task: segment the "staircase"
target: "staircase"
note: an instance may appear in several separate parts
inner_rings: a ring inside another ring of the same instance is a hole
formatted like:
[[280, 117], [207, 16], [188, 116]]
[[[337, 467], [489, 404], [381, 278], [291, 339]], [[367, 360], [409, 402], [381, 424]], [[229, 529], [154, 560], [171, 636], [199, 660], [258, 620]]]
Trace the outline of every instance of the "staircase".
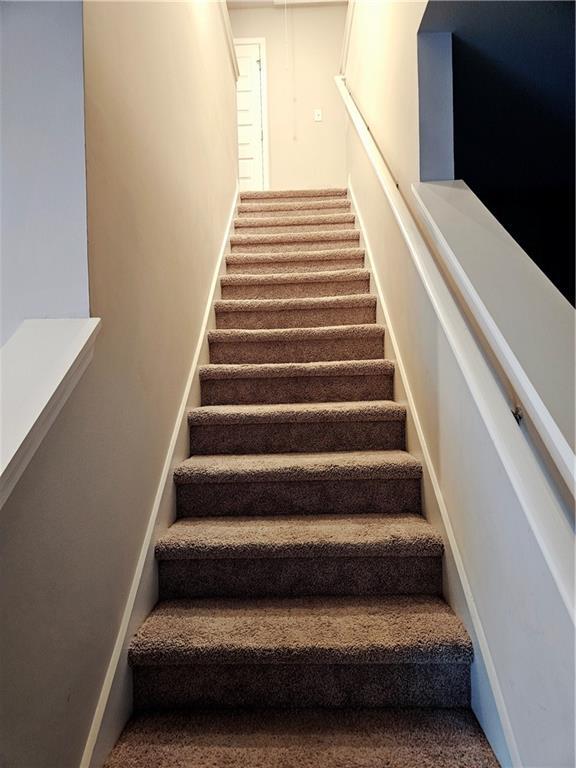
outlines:
[[129, 657], [133, 672], [135, 714], [109, 759], [107, 766], [277, 767], [281, 766], [491, 768], [498, 765], [469, 707], [472, 645], [462, 624], [442, 598], [442, 540], [421, 515], [421, 464], [405, 450], [406, 409], [394, 401], [394, 364], [383, 358], [385, 329], [376, 322], [376, 302], [346, 189], [242, 193], [220, 301], [215, 302], [216, 330], [209, 332], [210, 364], [200, 369], [202, 406], [189, 412], [190, 457], [175, 470], [178, 519], [156, 545], [161, 600], [132, 641]]

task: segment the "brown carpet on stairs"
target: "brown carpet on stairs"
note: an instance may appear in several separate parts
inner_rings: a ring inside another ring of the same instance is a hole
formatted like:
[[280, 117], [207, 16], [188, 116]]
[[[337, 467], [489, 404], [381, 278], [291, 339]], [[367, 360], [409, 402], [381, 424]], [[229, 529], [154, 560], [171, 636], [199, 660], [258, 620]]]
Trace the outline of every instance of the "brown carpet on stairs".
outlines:
[[284, 252], [280, 251], [275, 253], [265, 251], [255, 252], [245, 252], [241, 254], [231, 254], [225, 258], [228, 274], [280, 274], [284, 272], [313, 272], [356, 269], [364, 267], [364, 251], [359, 248], [350, 247], [326, 250]]
[[335, 250], [343, 248], [358, 248], [360, 239], [358, 231], [353, 229], [342, 229], [330, 230], [327, 225], [327, 229], [322, 229], [304, 232], [296, 231], [289, 233], [235, 234], [231, 236], [230, 243], [232, 254], [239, 253], [266, 252], [286, 252], [313, 251], [330, 249]]
[[322, 200], [275, 200], [240, 203], [237, 210], [239, 218], [252, 217], [256, 216], [261, 218], [270, 216], [275, 217], [281, 216], [318, 215], [335, 212], [350, 212], [351, 206], [346, 197]]
[[365, 294], [343, 295], [306, 298], [225, 300], [215, 301], [216, 328], [221, 329], [233, 328], [252, 329], [307, 327], [321, 327], [341, 325], [374, 323], [376, 318], [376, 302], [374, 296]]
[[366, 270], [340, 270], [338, 271], [286, 273], [278, 275], [258, 275], [244, 274], [228, 275], [221, 278], [222, 299], [282, 299], [361, 294], [369, 292], [370, 273]]
[[241, 202], [259, 200], [267, 202], [274, 200], [324, 200], [338, 198], [347, 198], [347, 189], [343, 188], [319, 188], [315, 189], [278, 190], [256, 191], [247, 191], [241, 193]]
[[189, 412], [190, 457], [174, 469], [178, 518], [156, 543], [160, 601], [131, 642], [129, 658], [133, 673], [135, 714], [108, 760], [107, 768], [292, 768], [495, 768], [497, 762], [469, 707], [472, 645], [464, 627], [442, 597], [442, 539], [421, 514], [421, 464], [406, 449], [406, 407], [394, 401], [394, 363], [384, 359], [384, 328], [376, 323], [376, 299], [370, 292], [370, 277], [346, 189], [242, 193], [221, 285], [222, 298], [215, 302], [216, 329], [208, 333], [210, 361], [199, 369], [201, 406]]
[[123, 735], [106, 768], [258, 768], [494, 768], [498, 765], [473, 715], [465, 709], [430, 710], [344, 710], [277, 712], [255, 710], [247, 712], [199, 712], [145, 715], [136, 718]]
[[210, 352], [210, 360], [212, 364], [276, 363], [288, 363], [365, 360], [382, 358], [384, 347], [384, 326], [373, 324], [359, 325], [314, 328], [268, 329], [247, 330], [243, 329], [213, 330], [208, 333]]
[[250, 234], [304, 232], [315, 231], [323, 229], [337, 230], [344, 229], [349, 230], [354, 227], [355, 217], [350, 213], [334, 212], [336, 213], [322, 213], [311, 215], [304, 215], [290, 216], [284, 215], [276, 217], [265, 216], [252, 218], [244, 217], [235, 218], [234, 225], [235, 232], [239, 234]]

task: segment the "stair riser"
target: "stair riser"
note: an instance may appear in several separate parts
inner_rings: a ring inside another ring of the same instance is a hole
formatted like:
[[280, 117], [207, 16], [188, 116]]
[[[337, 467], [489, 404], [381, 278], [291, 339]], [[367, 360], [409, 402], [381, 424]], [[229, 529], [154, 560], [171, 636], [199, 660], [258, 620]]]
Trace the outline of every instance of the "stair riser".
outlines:
[[249, 454], [365, 450], [405, 450], [404, 422], [398, 421], [340, 421], [338, 422], [264, 423], [256, 424], [190, 425], [190, 455]]
[[356, 480], [338, 481], [337, 477], [328, 480], [302, 481], [207, 483], [192, 483], [177, 485], [177, 513], [179, 517], [194, 516], [305, 514], [403, 513], [421, 513], [420, 479], [378, 480]]
[[365, 375], [363, 376], [312, 376], [300, 377], [244, 379], [237, 378], [223, 379], [208, 379], [201, 382], [201, 405], [259, 404], [310, 402], [325, 402], [375, 400], [393, 400], [393, 378], [380, 375]]
[[348, 230], [354, 228], [354, 222], [333, 222], [319, 225], [317, 224], [285, 224], [265, 226], [251, 226], [235, 225], [235, 234], [294, 234], [302, 232], [310, 232], [317, 231], [321, 227], [323, 231], [329, 231]]
[[304, 240], [300, 242], [256, 242], [238, 243], [231, 240], [231, 252], [234, 254], [251, 253], [280, 253], [310, 251], [315, 251], [336, 250], [346, 248], [359, 248], [359, 235], [357, 237], [338, 240]]
[[210, 363], [218, 364], [305, 362], [359, 360], [383, 358], [384, 341], [383, 337], [366, 339], [336, 339], [283, 342], [210, 342]]
[[159, 560], [160, 599], [200, 598], [205, 597], [253, 598], [260, 597], [293, 597], [317, 595], [396, 595], [423, 594], [440, 595], [442, 590], [442, 563], [440, 557], [327, 557], [321, 549], [314, 558], [265, 558], [194, 560]]
[[236, 311], [216, 310], [216, 329], [244, 329], [248, 330], [263, 329], [296, 328], [368, 324], [376, 322], [376, 305], [311, 308], [299, 308], [283, 310]]
[[251, 205], [239, 206], [237, 213], [238, 218], [277, 218], [282, 217], [291, 218], [299, 216], [324, 215], [346, 213], [350, 213], [351, 207], [350, 202], [318, 202], [309, 204], [301, 203], [302, 207], [296, 207], [297, 204], [288, 204], [282, 203], [270, 204], [272, 209], [265, 205], [260, 206], [256, 205]]
[[305, 261], [289, 261], [267, 262], [227, 263], [227, 274], [271, 274], [297, 272], [314, 272], [358, 269], [364, 267], [364, 257], [358, 257], [351, 259], [320, 260], [316, 261], [312, 258]]
[[305, 665], [293, 664], [271, 665], [220, 665], [216, 664], [169, 667], [137, 667], [134, 671], [134, 702], [136, 710], [199, 707], [331, 707], [468, 707], [470, 703], [470, 669], [468, 664], [369, 664]]
[[222, 299], [274, 299], [320, 297], [343, 295], [369, 294], [370, 286], [370, 280], [364, 278], [350, 281], [283, 283], [279, 284], [269, 283], [262, 283], [251, 285], [240, 284], [236, 285], [222, 285]]

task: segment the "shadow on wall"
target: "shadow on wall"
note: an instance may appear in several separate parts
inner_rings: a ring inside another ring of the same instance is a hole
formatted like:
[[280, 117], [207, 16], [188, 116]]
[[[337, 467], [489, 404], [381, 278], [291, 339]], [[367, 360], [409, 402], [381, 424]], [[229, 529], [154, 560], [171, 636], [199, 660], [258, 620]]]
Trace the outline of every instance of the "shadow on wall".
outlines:
[[574, 4], [570, 2], [447, 2], [434, 0], [428, 4], [419, 32], [452, 32], [453, 89], [455, 177], [465, 181], [569, 301], [574, 305]]

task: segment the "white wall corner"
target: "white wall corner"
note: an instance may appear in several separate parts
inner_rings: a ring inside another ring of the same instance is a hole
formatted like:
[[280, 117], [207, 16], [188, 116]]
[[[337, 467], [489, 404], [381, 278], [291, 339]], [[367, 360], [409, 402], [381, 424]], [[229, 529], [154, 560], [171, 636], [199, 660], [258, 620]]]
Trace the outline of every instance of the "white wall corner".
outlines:
[[419, 140], [420, 154], [420, 177], [421, 181], [454, 179], [453, 84], [452, 51], [452, 34], [448, 32], [419, 32], [417, 37], [418, 47]]

